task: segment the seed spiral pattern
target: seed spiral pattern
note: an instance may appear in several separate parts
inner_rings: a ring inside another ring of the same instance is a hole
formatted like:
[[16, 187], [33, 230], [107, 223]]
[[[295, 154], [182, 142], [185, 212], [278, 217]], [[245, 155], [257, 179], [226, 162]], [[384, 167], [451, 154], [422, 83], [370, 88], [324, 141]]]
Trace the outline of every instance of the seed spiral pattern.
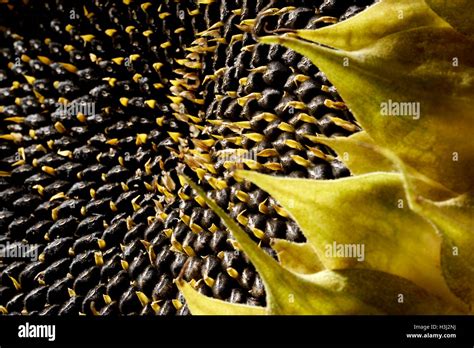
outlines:
[[309, 135], [348, 135], [359, 130], [349, 111], [327, 79], [308, 59], [280, 46], [261, 45], [255, 39], [279, 29], [316, 28], [348, 18], [371, 4], [371, 0], [280, 1], [276, 0], [115, 1], [0, 1], [0, 244], [14, 250], [27, 245], [39, 255], [37, 260], [7, 257], [0, 260], [0, 314], [80, 315], [183, 315], [190, 314], [173, 281], [180, 274], [204, 294], [232, 302], [265, 306], [265, 293], [262, 281], [216, 215], [196, 196], [180, 177], [181, 172], [193, 178], [255, 238], [264, 250], [275, 256], [269, 244], [273, 237], [297, 242], [305, 240], [297, 226], [271, 197], [253, 185], [233, 179], [232, 169], [246, 168], [269, 174], [322, 179], [340, 178], [350, 174], [329, 149], [311, 141]]

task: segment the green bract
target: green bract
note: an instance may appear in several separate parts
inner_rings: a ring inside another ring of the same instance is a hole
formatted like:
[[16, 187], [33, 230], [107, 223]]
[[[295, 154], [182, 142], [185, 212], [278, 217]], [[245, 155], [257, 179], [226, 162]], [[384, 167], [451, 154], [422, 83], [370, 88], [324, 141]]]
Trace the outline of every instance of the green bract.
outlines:
[[474, 13], [474, 3], [470, 0], [426, 0], [426, 2], [434, 11], [454, 28], [474, 40], [474, 23], [472, 20], [472, 16]]
[[[284, 35], [260, 38], [263, 43], [285, 45], [308, 57], [328, 76], [364, 130], [347, 138], [308, 137], [332, 148], [355, 176], [342, 179], [327, 181], [274, 177], [247, 171], [236, 172], [238, 177], [252, 182], [272, 195], [299, 225], [308, 240], [304, 245], [277, 240], [272, 243], [279, 257], [279, 263], [261, 250], [234, 221], [230, 218], [193, 183], [189, 183], [224, 221], [261, 276], [267, 291], [267, 307], [263, 309], [208, 299], [180, 280], [179, 284], [193, 314], [413, 314], [472, 313], [474, 300], [474, 143], [471, 138], [474, 131], [474, 49], [472, 21], [474, 5], [468, 0], [445, 1], [429, 0], [384, 0], [347, 21], [317, 30], [298, 30]], [[338, 253], [338, 246], [349, 246], [354, 254]]]

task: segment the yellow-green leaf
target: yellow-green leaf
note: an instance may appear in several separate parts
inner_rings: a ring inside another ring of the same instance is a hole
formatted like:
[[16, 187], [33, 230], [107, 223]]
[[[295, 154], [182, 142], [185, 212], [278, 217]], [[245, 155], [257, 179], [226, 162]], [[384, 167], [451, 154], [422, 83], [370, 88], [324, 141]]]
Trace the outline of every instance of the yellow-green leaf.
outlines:
[[268, 313], [264, 307], [251, 306], [240, 304], [235, 304], [212, 298], [205, 296], [197, 291], [188, 283], [180, 279], [177, 282], [178, 288], [185, 297], [189, 309], [193, 315], [264, 315]]
[[[400, 160], [389, 151], [377, 145], [368, 135], [364, 130], [347, 137], [334, 137], [308, 136], [313, 142], [317, 142], [326, 145], [335, 150], [338, 155], [338, 159], [344, 163], [349, 168], [353, 174], [357, 175], [378, 172], [400, 172], [399, 166]], [[405, 167], [405, 175], [410, 175], [414, 186], [419, 194], [430, 197], [437, 201], [445, 200], [457, 196], [454, 192], [447, 189], [440, 184], [406, 166]]]
[[330, 26], [315, 30], [311, 30], [305, 29], [296, 31], [297, 35], [304, 39], [326, 45], [332, 47], [349, 51], [357, 50], [371, 45], [378, 40], [393, 33], [425, 26], [441, 27], [449, 25], [436, 15], [426, 4], [424, 0], [382, 0], [355, 16], [345, 21]]
[[474, 2], [471, 0], [426, 0], [427, 4], [441, 17], [450, 24], [458, 31], [474, 40]]
[[[455, 314], [466, 313], [442, 301], [427, 290], [423, 289], [407, 280], [393, 275], [378, 271], [359, 269], [347, 269], [349, 270], [327, 271], [322, 271], [312, 276], [312, 280], [319, 285], [338, 293], [342, 293], [346, 296], [355, 298], [385, 314], [397, 315], [404, 314]], [[349, 312], [345, 314], [361, 314], [357, 312], [351, 313]]]
[[[365, 270], [327, 271], [310, 274], [297, 274], [282, 267], [254, 243], [248, 236], [227, 214], [205, 195], [204, 191], [187, 178], [188, 182], [224, 222], [256, 268], [263, 280], [267, 293], [267, 309], [268, 314], [284, 315], [295, 314], [299, 315], [310, 314], [399, 314], [403, 313], [434, 314], [459, 312], [457, 308], [453, 309], [452, 305], [448, 304], [408, 281], [386, 273]], [[209, 301], [201, 296], [196, 296], [196, 292], [180, 283], [192, 312], [213, 314], [219, 313], [220, 310], [230, 310], [239, 311], [234, 307], [222, 306], [222, 302]], [[253, 309], [239, 308], [247, 313]]]
[[427, 177], [458, 193], [463, 193], [474, 189], [474, 143], [459, 139], [469, 139], [474, 132], [474, 57], [474, 43], [450, 27], [422, 27], [388, 35], [367, 47], [356, 51], [335, 50], [305, 41], [292, 35], [260, 38], [263, 43], [282, 44], [310, 58], [329, 78], [364, 129], [378, 145], [391, 151], [407, 164]]
[[418, 197], [415, 204], [415, 209], [432, 221], [443, 235], [443, 240], [441, 264], [446, 279], [449, 286], [453, 292], [467, 303], [474, 309], [474, 201], [472, 196], [464, 195], [463, 196], [443, 202], [434, 202]]
[[316, 142], [326, 145], [335, 150], [338, 155], [338, 159], [344, 163], [349, 168], [353, 174], [362, 174], [379, 171], [390, 172], [398, 170], [394, 164], [381, 153], [379, 148], [365, 131], [361, 131], [348, 137], [330, 137], [332, 138], [311, 136], [311, 139]]
[[276, 251], [281, 265], [285, 268], [294, 272], [304, 274], [310, 274], [318, 272], [324, 269], [324, 267], [319, 259], [315, 249], [308, 243], [296, 243], [281, 239], [274, 239], [271, 244], [272, 248]]
[[325, 268], [332, 269], [363, 268], [384, 271], [407, 279], [447, 300], [460, 305], [458, 301], [449, 290], [442, 276], [440, 268], [440, 257], [441, 239], [432, 226], [417, 214], [410, 210], [400, 174], [390, 173], [374, 173], [330, 181], [289, 178], [271, 176], [248, 171], [238, 171], [237, 175], [245, 178], [269, 193], [286, 209], [299, 225], [309, 242], [315, 248]]
[[257, 246], [235, 221], [230, 218], [213, 200], [209, 199], [203, 190], [189, 179], [185, 177], [189, 185], [204, 199], [206, 203], [223, 221], [255, 267], [262, 279], [267, 293], [267, 306], [270, 313], [283, 315], [294, 314], [308, 315], [317, 314], [342, 314], [347, 312], [352, 313], [365, 313], [369, 314], [378, 313], [378, 311], [355, 298], [348, 297], [343, 294], [334, 292], [316, 284], [309, 278], [292, 272], [282, 267], [279, 263]]

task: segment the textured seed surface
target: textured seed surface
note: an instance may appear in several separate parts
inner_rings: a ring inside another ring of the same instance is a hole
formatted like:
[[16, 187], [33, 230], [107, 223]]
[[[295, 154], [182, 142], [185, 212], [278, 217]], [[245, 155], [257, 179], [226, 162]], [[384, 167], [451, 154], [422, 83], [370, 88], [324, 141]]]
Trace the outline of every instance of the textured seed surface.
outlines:
[[55, 315], [186, 315], [190, 313], [173, 280], [180, 276], [193, 283], [198, 292], [231, 302], [265, 306], [265, 290], [261, 279], [216, 215], [178, 178], [183, 172], [206, 189], [210, 197], [230, 213], [265, 251], [275, 256], [269, 246], [272, 237], [304, 242], [301, 231], [266, 193], [250, 184], [237, 182], [232, 175], [233, 168], [246, 168], [269, 174], [322, 179], [330, 179], [350, 175], [341, 164], [316, 156], [311, 147], [331, 155], [331, 151], [312, 142], [306, 134], [345, 135], [352, 133], [332, 122], [333, 116], [352, 122], [354, 117], [345, 108], [331, 109], [324, 100], [341, 101], [325, 77], [308, 59], [282, 47], [257, 44], [256, 37], [281, 28], [315, 28], [328, 24], [317, 19], [329, 16], [341, 21], [363, 10], [373, 0], [301, 0], [248, 2], [244, 0], [202, 2], [165, 0], [160, 2], [88, 0], [80, 3], [47, 0], [39, 2], [0, 1], [0, 243], [14, 250], [34, 245], [37, 258], [7, 257], [0, 259], [0, 313]]

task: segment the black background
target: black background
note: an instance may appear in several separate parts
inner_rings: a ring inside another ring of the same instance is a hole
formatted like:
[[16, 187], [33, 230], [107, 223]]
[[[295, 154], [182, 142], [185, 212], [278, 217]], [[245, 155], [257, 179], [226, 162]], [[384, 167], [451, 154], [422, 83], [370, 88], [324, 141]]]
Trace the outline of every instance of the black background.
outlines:
[[[474, 347], [474, 317], [470, 316], [308, 316], [228, 317], [119, 317], [115, 318], [93, 317], [11, 317], [2, 316], [0, 320], [0, 348], [7, 348], [15, 345], [66, 346], [83, 345], [91, 346], [116, 345], [164, 347], [182, 345], [190, 347], [214, 345], [226, 346], [233, 345], [243, 347], [267, 345], [283, 345], [293, 347], [318, 347], [330, 345], [354, 346], [370, 344], [400, 346], [427, 346]], [[46, 339], [18, 338], [18, 326], [27, 322], [33, 324], [56, 324], [56, 342], [50, 342]], [[416, 325], [456, 325], [456, 330], [430, 330], [425, 332], [434, 333], [457, 333], [457, 339], [406, 339], [406, 333], [426, 333], [412, 328]]]

